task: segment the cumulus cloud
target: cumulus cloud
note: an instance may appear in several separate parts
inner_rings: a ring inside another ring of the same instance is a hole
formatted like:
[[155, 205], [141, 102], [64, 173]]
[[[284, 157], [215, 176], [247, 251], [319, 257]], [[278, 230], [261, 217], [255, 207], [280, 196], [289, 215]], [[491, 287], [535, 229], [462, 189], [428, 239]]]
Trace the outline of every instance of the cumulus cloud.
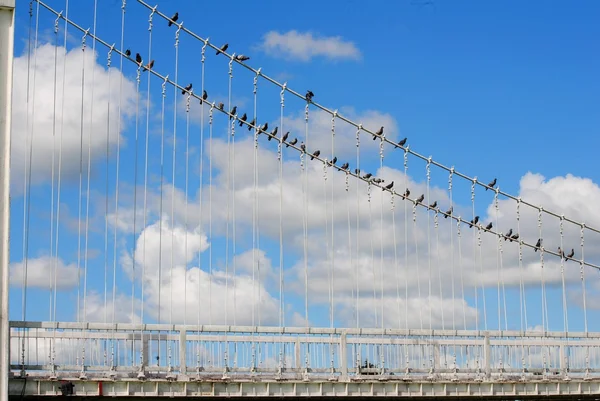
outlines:
[[280, 33], [276, 31], [271, 31], [264, 35], [260, 48], [266, 53], [275, 57], [297, 60], [307, 62], [317, 57], [322, 57], [332, 60], [340, 60], [344, 59], [357, 60], [361, 59], [361, 53], [354, 43], [349, 41], [344, 40], [341, 36], [328, 37], [324, 36], [320, 37], [309, 32], [303, 33], [294, 30], [284, 33]]
[[[61, 259], [47, 256], [43, 256], [38, 258], [29, 258], [27, 261], [27, 286], [46, 289], [50, 289], [54, 287], [54, 280], [56, 280], [56, 288], [59, 290], [64, 290], [75, 287], [78, 283], [78, 270], [75, 263], [67, 264]], [[25, 273], [25, 261], [10, 264], [10, 281], [13, 286], [21, 286]]]
[[[53, 147], [55, 150], [55, 168], [58, 168], [58, 157], [62, 133], [62, 173], [64, 178], [68, 178], [79, 172], [80, 155], [83, 148], [83, 166], [87, 165], [89, 145], [93, 161], [106, 153], [107, 133], [110, 148], [115, 146], [119, 135], [118, 128], [119, 92], [121, 95], [121, 129], [125, 128], [125, 122], [135, 111], [135, 99], [136, 93], [134, 83], [122, 75], [116, 67], [109, 71], [97, 61], [98, 55], [88, 48], [84, 53], [78, 48], [68, 51], [61, 47], [45, 44], [37, 48], [31, 58], [31, 67], [27, 68], [27, 54], [15, 58], [14, 63], [12, 115], [12, 171], [13, 193], [20, 192], [29, 156], [29, 149], [32, 142], [31, 174], [33, 185], [50, 179]], [[82, 113], [82, 73], [85, 77]], [[56, 103], [54, 99], [55, 92], [55, 50], [56, 54]], [[121, 77], [123, 84], [121, 93], [119, 89]], [[29, 73], [29, 102], [27, 91]], [[63, 67], [65, 72], [63, 81]]]

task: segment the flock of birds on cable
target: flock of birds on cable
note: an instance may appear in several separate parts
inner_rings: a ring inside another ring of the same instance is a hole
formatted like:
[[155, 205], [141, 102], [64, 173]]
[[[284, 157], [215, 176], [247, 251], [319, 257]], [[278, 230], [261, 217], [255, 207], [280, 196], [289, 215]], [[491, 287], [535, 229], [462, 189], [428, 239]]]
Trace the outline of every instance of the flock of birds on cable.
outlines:
[[[228, 114], [230, 120], [237, 119], [240, 127], [246, 124], [249, 131], [256, 128], [259, 134], [266, 134], [269, 142], [279, 134], [277, 126], [270, 133], [268, 123], [258, 126], [256, 120], [247, 121], [248, 117], [246, 112], [239, 118], [236, 105], [227, 113], [224, 109], [224, 105], [221, 101], [216, 108]], [[381, 187], [382, 191], [388, 191], [399, 196], [403, 199], [409, 199], [410, 191], [408, 187], [402, 195], [393, 191], [394, 182], [384, 185], [385, 180], [375, 177], [371, 173], [367, 173], [361, 177], [361, 169], [354, 169], [354, 175], [370, 183], [376, 184]], [[436, 200], [428, 206], [423, 204], [425, 195], [421, 194], [417, 199], [413, 200], [415, 206], [419, 204], [443, 214], [445, 219], [452, 215], [453, 211], [452, 205], [446, 212], [439, 210]], [[288, 131], [280, 137], [279, 143], [285, 143], [287, 147], [291, 146], [308, 155], [305, 145], [302, 141], [297, 149], [298, 138], [294, 138], [288, 142], [290, 132]], [[331, 161], [318, 159], [329, 165], [350, 174], [349, 163], [343, 163], [339, 168], [336, 164], [338, 160], [335, 155]], [[494, 225], [490, 222], [484, 228], [479, 222], [479, 216], [475, 216], [468, 224], [470, 229], [475, 226], [486, 231], [491, 231]], [[136, 52], [135, 61], [144, 71], [152, 69], [154, 65], [154, 59], [142, 66], [143, 60], [140, 54]], [[505, 240], [512, 242], [519, 240], [519, 233], [513, 233], [512, 227], [506, 234], [502, 234]], [[573, 248], [567, 256], [559, 246], [558, 253], [562, 259], [573, 259], [575, 252]], [[190, 83], [182, 89], [181, 95], [192, 94], [193, 85]], [[383, 139], [384, 126], [382, 126], [373, 136], [373, 140]], [[179, 18], [177, 11], [167, 23], [170, 28]], [[251, 57], [241, 54], [233, 58], [240, 62], [247, 61]], [[305, 95], [306, 102], [311, 103], [314, 96], [313, 92], [308, 90]], [[486, 190], [495, 188], [497, 181], [496, 177], [486, 185]], [[543, 239], [539, 237], [534, 248], [535, 253], [542, 247]], [[408, 138], [403, 138], [394, 146], [404, 148]], [[216, 56], [226, 51], [229, 46], [226, 42], [216, 53]], [[317, 148], [310, 156], [311, 160], [319, 157], [321, 153]], [[208, 99], [208, 92], [204, 90], [200, 100], [201, 104]], [[131, 57], [131, 52], [128, 48], [125, 53], [126, 57]]]

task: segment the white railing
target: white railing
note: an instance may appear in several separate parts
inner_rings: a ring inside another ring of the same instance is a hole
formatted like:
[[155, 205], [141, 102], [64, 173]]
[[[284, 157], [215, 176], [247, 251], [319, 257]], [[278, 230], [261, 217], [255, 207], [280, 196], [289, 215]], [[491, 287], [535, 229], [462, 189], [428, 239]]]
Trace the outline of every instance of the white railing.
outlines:
[[163, 378], [176, 380], [181, 377], [229, 378], [266, 377], [297, 379], [349, 380], [368, 376], [417, 380], [451, 380], [528, 379], [557, 377], [564, 378], [600, 379], [600, 333], [564, 333], [473, 331], [347, 329], [258, 327], [109, 324], [87, 323], [11, 322], [11, 367], [13, 374], [55, 378], [60, 377]]

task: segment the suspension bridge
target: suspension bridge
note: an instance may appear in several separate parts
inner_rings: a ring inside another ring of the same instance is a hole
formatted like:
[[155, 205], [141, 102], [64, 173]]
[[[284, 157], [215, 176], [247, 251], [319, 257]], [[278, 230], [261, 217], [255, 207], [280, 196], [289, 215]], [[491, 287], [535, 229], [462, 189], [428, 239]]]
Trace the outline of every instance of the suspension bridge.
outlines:
[[[319, 104], [319, 90], [297, 90], [252, 66], [252, 56], [236, 52], [234, 43], [214, 42], [183, 22], [187, 17], [137, 0], [112, 7], [115, 30], [98, 30], [96, 0], [91, 28], [69, 17], [69, 2], [30, 1], [26, 53], [13, 59], [14, 2], [0, 0], [0, 63], [13, 69], [12, 126], [9, 96], [0, 97], [0, 109], [8, 111], [0, 126], [7, 157], [3, 158], [3, 328], [3, 395], [36, 397], [61, 395], [131, 397], [215, 396], [220, 397], [468, 397], [524, 399], [544, 397], [596, 398], [600, 393], [600, 327], [588, 300], [597, 290], [588, 277], [600, 267], [596, 251], [600, 228], [501, 190], [497, 178], [478, 179], [420, 153], [377, 117], [366, 121]], [[11, 256], [8, 260], [8, 175], [11, 179], [10, 232]], [[10, 73], [0, 79], [0, 89], [11, 88]], [[181, 67], [194, 63], [192, 76]]]

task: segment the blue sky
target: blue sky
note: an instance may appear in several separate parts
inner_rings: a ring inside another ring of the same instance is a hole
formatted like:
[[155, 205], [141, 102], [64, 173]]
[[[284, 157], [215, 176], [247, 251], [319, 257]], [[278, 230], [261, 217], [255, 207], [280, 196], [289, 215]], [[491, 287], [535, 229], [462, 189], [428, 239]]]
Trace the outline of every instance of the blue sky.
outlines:
[[[217, 3], [161, 1], [158, 9], [168, 15], [178, 11], [184, 26], [217, 44], [229, 42], [229, 51], [252, 56], [248, 64], [303, 94], [309, 88], [316, 94], [314, 101], [370, 125], [372, 131], [384, 124], [391, 138], [408, 137], [411, 149], [486, 182], [497, 176], [501, 189], [581, 221], [600, 222], [600, 214], [590, 215], [600, 194], [598, 173], [593, 169], [598, 142], [600, 81], [600, 59], [594, 49], [600, 29], [596, 23], [600, 5], [587, 0], [574, 7], [568, 2], [383, 2], [308, 2], [286, 6], [279, 2], [230, 2], [227, 10]], [[90, 251], [88, 288], [98, 292], [97, 319], [103, 320], [105, 161], [100, 143], [92, 163]], [[304, 324], [304, 288], [302, 272], [302, 237], [291, 221], [285, 234], [286, 322], [293, 325]], [[130, 92], [123, 103], [121, 193], [122, 216], [132, 210], [135, 121], [135, 93]], [[329, 257], [318, 244], [325, 223], [315, 217], [311, 247], [314, 291], [308, 317], [312, 324], [329, 326], [327, 291], [318, 284], [328, 280], [323, 266], [329, 266]], [[64, 186], [59, 255], [66, 266], [77, 262], [78, 173], [71, 173]], [[30, 239], [30, 258], [38, 258], [49, 253], [50, 178], [40, 174], [33, 188], [31, 229], [43, 234]], [[261, 309], [267, 315], [279, 312], [277, 211], [272, 216], [260, 218], [275, 224], [275, 233], [268, 225], [261, 229], [261, 247], [270, 261], [264, 271], [273, 274], [262, 285], [268, 299]], [[150, 89], [150, 187], [155, 201], [159, 188], [161, 82], [153, 76]], [[155, 16], [151, 54], [157, 72], [175, 78], [174, 28]], [[127, 321], [131, 290], [130, 260], [134, 235], [124, 228], [117, 239], [117, 285], [123, 319]], [[127, 2], [125, 47], [141, 53], [146, 63], [148, 51], [148, 10], [134, 1]], [[181, 86], [193, 81], [195, 93], [200, 93], [200, 43], [181, 33], [177, 75]], [[227, 58], [207, 50], [206, 85], [210, 98], [227, 103]], [[98, 2], [97, 35], [118, 46], [120, 39], [120, 1]], [[251, 190], [252, 149], [246, 129], [236, 130], [236, 185]], [[191, 123], [189, 200], [198, 203], [200, 139], [199, 108], [195, 103]], [[247, 221], [238, 215], [237, 258], [242, 277], [234, 279], [241, 294], [254, 285], [241, 254], [252, 250], [252, 237]], [[238, 109], [253, 114], [252, 74], [236, 65], [234, 72], [232, 98]], [[279, 89], [259, 80], [259, 120], [273, 126], [279, 123]], [[176, 188], [185, 190], [184, 141], [186, 130], [185, 96], [178, 95]], [[170, 185], [174, 105], [172, 88], [168, 88], [165, 109], [165, 182]], [[143, 148], [146, 125], [147, 74], [142, 75], [140, 84], [138, 185], [143, 184]], [[26, 5], [17, 9], [15, 55], [26, 65], [29, 18]], [[76, 319], [77, 285], [67, 280], [58, 298], [58, 319]], [[13, 197], [12, 263], [21, 262], [22, 191]], [[286, 95], [285, 126], [302, 139], [304, 102]], [[48, 320], [48, 290], [31, 286], [28, 319]], [[215, 271], [225, 266], [224, 217], [216, 214], [212, 248]], [[339, 121], [335, 125], [340, 132], [336, 145], [340, 158], [355, 166], [353, 131]], [[335, 225], [341, 256], [336, 255], [342, 288], [349, 275], [340, 264], [344, 257], [356, 262], [356, 249], [344, 254], [348, 236], [343, 215]], [[69, 17], [85, 28], [93, 25], [93, 1], [70, 2]], [[336, 325], [354, 325], [348, 284], [336, 300]], [[581, 310], [577, 302], [579, 269], [569, 270], [571, 324], [581, 329]], [[387, 150], [381, 177], [402, 179], [402, 152]], [[452, 197], [465, 217], [471, 212], [470, 184], [457, 179]], [[39, 19], [39, 42], [54, 45], [53, 15], [41, 8]], [[518, 284], [507, 289], [508, 326], [519, 328]], [[538, 279], [528, 291], [529, 327], [540, 325]], [[433, 168], [431, 184], [447, 207], [447, 173]], [[424, 187], [425, 163], [410, 158], [408, 174], [420, 191]], [[227, 152], [226, 122], [222, 116], [214, 121], [215, 149]], [[361, 157], [367, 170], [375, 172], [380, 165], [372, 140], [362, 137], [368, 148]], [[494, 220], [490, 205], [494, 195], [478, 189], [476, 213]], [[513, 203], [501, 201], [500, 229], [515, 228]], [[265, 166], [276, 167], [276, 143], [259, 139]], [[483, 248], [492, 274], [496, 275], [495, 239], [484, 236]], [[496, 284], [485, 286], [489, 321], [496, 321]], [[36, 81], [46, 97], [35, 113], [52, 108], [52, 86], [44, 85], [52, 76]], [[284, 151], [286, 177], [299, 177], [296, 152]], [[419, 237], [419, 252], [409, 257], [419, 256], [419, 278], [429, 266], [425, 239]], [[66, 111], [78, 123], [81, 89], [74, 78], [73, 107]], [[560, 309], [560, 276], [553, 276], [549, 304]], [[262, 182], [266, 205], [278, 178], [271, 169]], [[529, 214], [522, 223], [530, 236], [525, 240], [536, 242], [537, 217]], [[145, 321], [157, 321], [151, 312], [157, 289], [148, 284]], [[21, 317], [20, 286], [14, 286], [10, 318]], [[135, 88], [135, 66], [127, 61], [123, 70], [127, 89]], [[184, 262], [188, 283], [195, 284], [197, 255]], [[476, 269], [481, 262], [472, 262], [476, 239], [469, 230], [464, 252]], [[80, 46], [81, 33], [69, 26], [68, 52]], [[224, 183], [227, 161], [216, 159], [214, 180]], [[101, 92], [107, 85], [90, 83], [102, 97], [95, 106], [110, 98], [114, 108], [117, 94]], [[206, 215], [197, 233], [188, 221], [189, 237], [198, 243], [206, 229]], [[114, 154], [111, 150], [109, 204], [114, 207]], [[480, 297], [476, 308], [471, 286], [464, 297], [472, 311], [482, 313]], [[379, 264], [368, 249], [363, 254], [366, 272]], [[107, 48], [97, 45], [97, 63], [105, 69]], [[386, 307], [395, 310], [395, 288], [386, 289]], [[333, 174], [337, 193], [345, 194], [343, 174]], [[579, 230], [568, 229], [569, 243], [578, 250]], [[329, 117], [318, 115], [315, 130], [329, 129]], [[136, 280], [136, 315], [140, 313], [141, 280]], [[508, 265], [516, 260], [516, 246], [512, 246], [505, 257]], [[367, 325], [376, 323], [369, 308], [361, 313]], [[419, 214], [420, 234], [426, 235], [426, 213]], [[318, 215], [322, 188], [317, 188], [313, 212]], [[394, 281], [377, 273], [372, 284], [378, 292], [380, 281]], [[40, 122], [33, 135], [48, 135], [48, 128]], [[300, 211], [291, 209], [296, 199], [286, 200], [286, 216]], [[535, 260], [526, 249], [526, 264], [535, 272]], [[562, 317], [550, 321], [551, 329], [562, 330]], [[49, 5], [60, 12], [65, 6], [63, 1], [48, 1]], [[53, 68], [53, 47], [39, 57], [50, 57], [47, 68]], [[216, 198], [226, 200], [227, 191], [215, 186]], [[551, 246], [556, 247], [558, 225], [553, 223]], [[202, 244], [201, 261], [206, 271], [208, 252]], [[100, 134], [107, 121], [98, 120], [93, 134]], [[233, 312], [240, 317], [258, 309], [252, 307]], [[159, 220], [156, 210], [149, 214], [148, 226]], [[218, 286], [226, 276], [216, 275], [208, 281]], [[322, 169], [311, 163], [313, 177], [321, 177]], [[117, 88], [117, 70], [111, 73], [111, 88]], [[75, 74], [80, 52], [74, 51], [72, 57]], [[108, 258], [112, 269], [112, 222]], [[39, 170], [47, 175], [50, 165], [39, 162]], [[240, 193], [239, 210], [243, 211], [244, 197], [251, 192]], [[223, 214], [223, 202], [215, 201], [212, 206]], [[404, 206], [399, 199], [396, 207], [404, 220]], [[138, 217], [136, 231], [141, 239], [142, 221]], [[585, 238], [588, 246], [598, 240], [592, 235]], [[97, 69], [97, 82], [108, 79]], [[323, 213], [331, 219], [332, 202]], [[449, 236], [449, 223], [444, 220], [443, 231]], [[385, 254], [392, 253], [393, 244], [386, 244]], [[594, 251], [589, 249], [585, 257], [593, 261]], [[118, 69], [120, 60], [114, 57], [112, 66]], [[590, 293], [600, 288], [590, 281]], [[205, 174], [203, 197], [209, 180]], [[184, 202], [175, 207], [181, 215]], [[410, 205], [406, 216], [412, 225]], [[408, 248], [416, 249], [411, 236]], [[372, 217], [379, 222], [379, 208]], [[417, 283], [426, 287], [427, 277]], [[62, 22], [58, 43], [63, 40]], [[170, 199], [165, 206], [170, 214]], [[267, 323], [278, 324], [276, 317]]]

